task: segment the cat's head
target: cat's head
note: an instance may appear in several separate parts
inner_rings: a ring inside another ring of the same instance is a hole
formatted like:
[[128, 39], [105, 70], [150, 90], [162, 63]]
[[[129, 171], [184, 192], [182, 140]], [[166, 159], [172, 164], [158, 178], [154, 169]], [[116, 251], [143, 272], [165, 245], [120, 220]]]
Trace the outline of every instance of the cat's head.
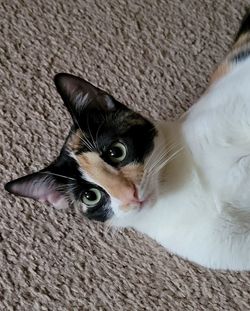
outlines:
[[57, 74], [55, 78], [56, 87], [73, 119], [73, 125], [58, 158], [52, 164], [40, 171], [20, 178], [8, 183], [5, 188], [11, 193], [49, 203], [57, 207], [62, 207], [70, 204], [81, 205], [87, 218], [104, 221], [115, 215], [120, 218], [125, 214], [140, 210], [152, 199], [155, 194], [157, 183], [157, 174], [152, 174], [152, 167], [150, 161], [157, 136], [157, 131], [153, 123], [128, 108], [116, 100], [110, 95], [80, 78], [67, 74]]

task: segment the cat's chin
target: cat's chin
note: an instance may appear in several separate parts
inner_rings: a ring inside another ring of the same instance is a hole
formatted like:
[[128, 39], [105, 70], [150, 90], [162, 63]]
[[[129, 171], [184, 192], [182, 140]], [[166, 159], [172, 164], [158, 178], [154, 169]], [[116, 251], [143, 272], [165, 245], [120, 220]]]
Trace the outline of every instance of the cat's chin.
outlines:
[[145, 208], [152, 206], [153, 206], [156, 201], [156, 194], [153, 192], [150, 193], [150, 194], [146, 196], [144, 200], [142, 201], [140, 205], [139, 210], [140, 211]]

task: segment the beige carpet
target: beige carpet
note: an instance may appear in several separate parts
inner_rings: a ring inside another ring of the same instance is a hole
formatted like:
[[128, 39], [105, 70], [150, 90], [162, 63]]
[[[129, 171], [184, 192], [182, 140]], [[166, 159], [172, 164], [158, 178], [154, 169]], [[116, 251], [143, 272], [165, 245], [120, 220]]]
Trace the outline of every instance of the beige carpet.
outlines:
[[[63, 71], [79, 74], [94, 83], [110, 91], [129, 106], [148, 115], [163, 118], [176, 118], [188, 108], [204, 91], [209, 75], [228, 49], [238, 28], [241, 17], [250, 1], [240, 0], [165, 0], [120, 0], [116, 1], [72, 0], [1, 0], [0, 5], [0, 138], [0, 170], [2, 183], [21, 175], [35, 170], [50, 162], [59, 150], [69, 126], [69, 119], [65, 109], [55, 91], [52, 81], [54, 74]], [[1, 189], [0, 206], [0, 310], [71, 310], [238, 310], [250, 310], [250, 273], [230, 273], [210, 271], [196, 266], [171, 254], [148, 238], [129, 230], [115, 234], [108, 232], [102, 225], [91, 223], [74, 211], [56, 211], [40, 204], [11, 196]]]

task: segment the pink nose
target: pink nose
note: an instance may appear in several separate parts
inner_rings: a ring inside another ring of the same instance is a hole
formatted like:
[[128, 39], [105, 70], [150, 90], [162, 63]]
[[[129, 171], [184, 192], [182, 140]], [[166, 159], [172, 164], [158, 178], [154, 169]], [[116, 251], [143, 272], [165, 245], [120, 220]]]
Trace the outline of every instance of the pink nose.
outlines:
[[132, 186], [123, 191], [122, 196], [122, 202], [126, 205], [135, 204], [139, 204], [141, 203], [140, 199], [139, 201], [138, 192], [135, 185]]

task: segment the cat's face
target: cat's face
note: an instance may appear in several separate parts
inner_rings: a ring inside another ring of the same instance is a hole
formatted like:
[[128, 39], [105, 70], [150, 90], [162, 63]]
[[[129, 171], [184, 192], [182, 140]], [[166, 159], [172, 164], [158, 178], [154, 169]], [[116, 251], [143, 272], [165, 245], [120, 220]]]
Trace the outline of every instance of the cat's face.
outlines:
[[60, 74], [55, 77], [56, 87], [72, 117], [74, 123], [58, 158], [49, 166], [39, 172], [18, 179], [7, 184], [6, 189], [15, 194], [39, 200], [48, 202], [57, 207], [68, 205], [68, 203], [82, 207], [86, 216], [91, 219], [105, 221], [114, 215], [121, 217], [126, 214], [140, 210], [154, 197], [157, 175], [148, 174], [150, 167], [150, 157], [154, 149], [154, 142], [157, 136], [157, 132], [153, 124], [138, 114], [130, 110], [105, 92], [83, 80], [74, 76], [66, 74]]

